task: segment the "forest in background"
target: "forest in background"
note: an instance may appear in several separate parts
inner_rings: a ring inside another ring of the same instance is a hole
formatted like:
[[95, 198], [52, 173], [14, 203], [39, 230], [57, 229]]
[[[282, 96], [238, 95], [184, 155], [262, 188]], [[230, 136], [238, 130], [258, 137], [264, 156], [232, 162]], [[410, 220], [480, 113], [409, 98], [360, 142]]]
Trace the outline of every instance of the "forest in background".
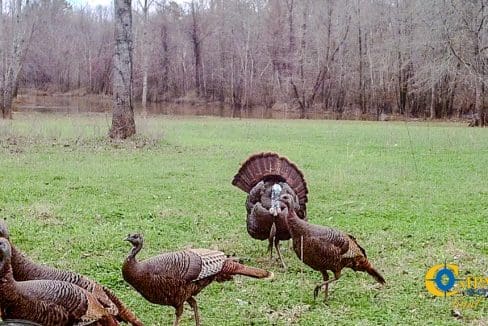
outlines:
[[[234, 117], [239, 117], [252, 108], [262, 107], [267, 117], [278, 106], [296, 112], [298, 118], [309, 118], [318, 112], [326, 113], [335, 118], [351, 118], [378, 119], [383, 115], [398, 115], [410, 118], [468, 118], [481, 125], [488, 124], [488, 0], [256, 0], [195, 0], [180, 4], [171, 1], [133, 0], [133, 96], [144, 108], [147, 102], [203, 102], [217, 105]], [[62, 0], [0, 0], [1, 15], [0, 54], [0, 104], [5, 118], [18, 89], [36, 89], [48, 93], [111, 94], [114, 47], [113, 8], [77, 8]]]

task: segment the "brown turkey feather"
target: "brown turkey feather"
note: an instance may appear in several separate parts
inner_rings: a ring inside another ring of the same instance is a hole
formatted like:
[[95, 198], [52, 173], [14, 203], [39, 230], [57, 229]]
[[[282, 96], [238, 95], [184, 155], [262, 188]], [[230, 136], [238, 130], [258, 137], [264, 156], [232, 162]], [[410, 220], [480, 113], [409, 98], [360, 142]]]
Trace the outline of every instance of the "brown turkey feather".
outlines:
[[308, 192], [307, 185], [302, 172], [300, 170], [296, 165], [285, 157], [281, 157], [277, 153], [267, 152], [251, 155], [242, 165], [238, 172], [233, 179], [232, 184], [247, 193], [260, 181], [263, 180], [274, 179], [278, 181], [283, 181], [289, 184], [298, 196], [300, 205], [306, 204], [308, 200], [307, 196]]
[[269, 279], [274, 279], [274, 273], [258, 268], [252, 267], [241, 264], [238, 262], [231, 259], [227, 259], [224, 264], [220, 272], [224, 274], [228, 274], [232, 275], [235, 274], [247, 276], [256, 278]]

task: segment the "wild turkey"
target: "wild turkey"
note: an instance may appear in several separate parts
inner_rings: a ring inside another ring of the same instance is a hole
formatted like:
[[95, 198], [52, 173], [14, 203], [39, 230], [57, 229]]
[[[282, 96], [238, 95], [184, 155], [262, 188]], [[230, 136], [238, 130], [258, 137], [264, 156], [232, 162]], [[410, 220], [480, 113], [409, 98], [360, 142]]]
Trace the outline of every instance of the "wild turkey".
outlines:
[[[73, 272], [56, 269], [48, 266], [38, 264], [33, 262], [22, 253], [11, 243], [11, 249], [12, 255], [11, 262], [15, 280], [19, 281], [38, 280], [52, 280], [65, 281], [76, 285], [88, 291], [119, 320], [121, 320], [136, 326], [143, 326], [143, 323], [128, 309], [124, 305], [113, 292], [89, 278]], [[5, 222], [0, 221], [0, 237], [6, 238], [10, 241], [8, 229]]]
[[48, 326], [73, 325], [92, 325], [107, 326], [118, 325], [117, 321], [97, 300], [94, 296], [87, 291], [71, 283], [61, 281], [45, 280], [38, 280], [18, 282], [14, 279], [11, 263], [11, 247], [8, 239], [0, 238], [0, 306], [2, 310], [2, 316], [7, 319], [22, 319]]
[[[336, 281], [340, 278], [342, 269], [348, 267], [356, 271], [362, 271], [366, 272], [375, 278], [379, 283], [384, 284], [385, 280], [371, 264], [368, 260], [364, 249], [359, 245], [354, 237], [335, 229], [311, 224], [300, 219], [297, 215], [294, 209], [294, 201], [291, 195], [285, 194], [280, 197], [282, 204], [282, 213], [286, 218], [293, 242], [293, 248], [299, 259], [312, 268], [322, 273], [324, 282], [316, 287], [314, 291], [314, 297], [316, 297], [320, 288], [324, 287], [325, 299], [327, 299], [328, 291], [328, 286], [331, 282]], [[334, 280], [329, 280], [328, 269], [334, 273]]]
[[280, 208], [278, 204], [280, 194], [289, 194], [295, 198], [295, 211], [300, 218], [306, 220], [306, 208], [308, 189], [303, 174], [294, 163], [275, 153], [259, 153], [251, 156], [244, 162], [232, 181], [233, 185], [249, 194], [246, 199], [247, 221], [247, 230], [251, 237], [261, 240], [268, 239], [269, 243], [268, 250], [272, 258], [273, 244], [283, 267], [286, 267], [279, 248], [279, 240], [289, 240], [291, 236], [284, 220], [279, 213]]
[[205, 249], [189, 249], [184, 251], [164, 253], [140, 262], [136, 261], [136, 256], [143, 247], [143, 237], [139, 234], [129, 234], [125, 240], [131, 243], [133, 247], [123, 264], [122, 270], [123, 278], [139, 292], [145, 299], [154, 304], [174, 306], [176, 315], [174, 326], [178, 325], [182, 315], [184, 302], [188, 302], [193, 311], [196, 325], [201, 325], [196, 301], [194, 297], [205, 287], [215, 280], [220, 282], [232, 279], [233, 275], [243, 275], [258, 278], [273, 278], [273, 273], [260, 269], [246, 266], [226, 257], [223, 252]]

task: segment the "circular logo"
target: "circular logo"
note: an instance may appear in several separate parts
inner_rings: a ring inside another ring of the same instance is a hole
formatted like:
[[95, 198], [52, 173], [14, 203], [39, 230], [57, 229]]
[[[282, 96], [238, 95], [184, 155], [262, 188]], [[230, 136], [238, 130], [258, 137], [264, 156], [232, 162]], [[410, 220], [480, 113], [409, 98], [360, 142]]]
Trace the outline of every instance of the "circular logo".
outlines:
[[432, 294], [436, 296], [445, 296], [443, 297], [451, 296], [457, 293], [457, 291], [453, 290], [457, 280], [457, 276], [459, 272], [459, 269], [457, 265], [444, 263], [435, 265], [428, 270], [425, 276], [425, 285], [428, 291]]

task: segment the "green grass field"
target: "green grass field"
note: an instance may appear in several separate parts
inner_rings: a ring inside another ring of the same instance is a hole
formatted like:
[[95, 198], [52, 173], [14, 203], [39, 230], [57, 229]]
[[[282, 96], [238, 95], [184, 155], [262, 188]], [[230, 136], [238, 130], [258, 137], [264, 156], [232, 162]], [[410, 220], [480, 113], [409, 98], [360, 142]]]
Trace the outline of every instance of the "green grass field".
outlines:
[[[90, 116], [32, 115], [17, 114], [14, 121], [0, 121], [0, 215], [7, 219], [13, 242], [34, 260], [84, 274], [112, 288], [147, 325], [171, 325], [175, 309], [148, 303], [122, 280], [120, 267], [130, 248], [124, 237], [130, 232], [143, 232], [146, 242], [138, 258], [149, 257], [160, 252], [192, 247], [217, 248], [240, 258], [247, 264], [273, 270], [276, 276], [272, 282], [236, 277], [234, 282], [214, 283], [197, 296], [203, 325], [427, 325], [488, 324], [488, 299], [477, 300], [463, 298], [462, 303], [473, 305], [457, 307], [464, 317], [459, 320], [450, 315], [454, 300], [433, 297], [425, 290], [424, 275], [430, 267], [446, 260], [459, 265], [460, 277], [488, 275], [488, 130], [446, 123], [244, 120], [195, 117], [189, 118], [156, 117], [138, 121], [138, 137], [115, 144], [105, 138], [111, 118], [103, 115]], [[275, 151], [293, 160], [304, 172], [309, 188], [308, 214], [310, 222], [339, 228], [354, 235], [366, 250], [370, 259], [387, 280], [386, 286], [380, 288], [368, 274], [344, 270], [342, 278], [331, 286], [328, 303], [313, 300], [313, 288], [321, 281], [321, 275], [302, 264], [284, 241], [284, 256], [290, 268], [285, 272], [277, 261], [270, 262], [266, 255], [267, 243], [254, 240], [247, 234], [245, 222], [245, 193], [231, 185], [232, 178], [248, 155], [260, 151]], [[194, 325], [191, 310], [186, 305], [182, 325]]]

